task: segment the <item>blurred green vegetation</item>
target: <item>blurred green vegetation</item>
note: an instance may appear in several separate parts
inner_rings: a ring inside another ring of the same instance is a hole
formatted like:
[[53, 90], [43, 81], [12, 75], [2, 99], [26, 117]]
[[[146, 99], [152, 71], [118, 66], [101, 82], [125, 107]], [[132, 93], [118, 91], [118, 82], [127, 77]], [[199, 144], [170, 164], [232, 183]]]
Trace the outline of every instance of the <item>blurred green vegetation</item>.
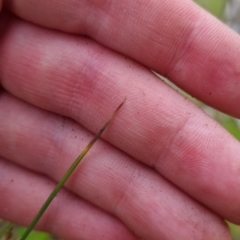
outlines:
[[240, 238], [240, 227], [233, 224], [229, 223], [230, 230], [232, 235], [232, 240], [239, 240]]
[[[29, 234], [28, 239], [29, 240], [51, 240], [53, 239], [49, 234], [41, 232], [35, 231], [33, 231]], [[26, 229], [27, 228], [19, 227], [15, 229], [15, 232], [16, 236], [20, 237], [21, 236], [22, 236]]]
[[[15, 240], [20, 238], [23, 234], [26, 229], [27, 228], [16, 226], [14, 226], [12, 224], [8, 222], [2, 221], [0, 219], [0, 240], [4, 239], [3, 237], [6, 233], [7, 229], [9, 229], [11, 225], [13, 227], [12, 234], [12, 238], [9, 240]], [[29, 235], [27, 239], [30, 240], [60, 240], [60, 238], [58, 238], [54, 237], [47, 233], [36, 231], [32, 231]]]
[[227, 0], [195, 0], [196, 4], [197, 3], [205, 9], [217, 17], [220, 18], [223, 16], [223, 13], [226, 6]]

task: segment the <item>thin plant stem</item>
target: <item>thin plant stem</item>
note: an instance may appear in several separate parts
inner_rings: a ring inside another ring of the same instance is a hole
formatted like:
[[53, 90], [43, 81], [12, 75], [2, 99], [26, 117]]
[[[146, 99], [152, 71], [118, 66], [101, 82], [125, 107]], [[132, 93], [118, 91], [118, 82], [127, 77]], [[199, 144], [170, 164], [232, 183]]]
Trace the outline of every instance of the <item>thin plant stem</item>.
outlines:
[[54, 198], [63, 186], [75, 169], [86, 154], [101, 135], [111, 121], [114, 117], [117, 112], [121, 107], [125, 101], [126, 99], [118, 106], [118, 107], [113, 113], [112, 115], [99, 131], [89, 143], [83, 150], [73, 163], [66, 172], [61, 179], [47, 199], [33, 220], [22, 236], [19, 240], [25, 240], [30, 233], [33, 229], [43, 214]]

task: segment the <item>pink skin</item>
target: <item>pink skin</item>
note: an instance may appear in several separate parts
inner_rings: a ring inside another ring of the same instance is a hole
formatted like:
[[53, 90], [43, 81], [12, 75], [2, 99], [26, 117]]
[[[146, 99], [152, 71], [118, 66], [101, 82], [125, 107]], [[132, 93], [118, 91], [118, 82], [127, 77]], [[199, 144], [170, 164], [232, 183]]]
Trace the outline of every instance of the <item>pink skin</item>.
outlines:
[[[223, 218], [240, 224], [240, 152], [239, 143], [203, 112], [156, 77], [149, 69], [153, 69], [166, 76], [198, 98], [235, 116], [240, 116], [238, 104], [240, 99], [238, 65], [239, 37], [190, 1], [184, 0], [160, 1], [152, 0], [146, 5], [146, 1], [75, 1], [47, 1], [7, 0], [4, 6], [18, 16], [35, 24], [25, 22], [6, 12], [0, 14], [0, 81], [3, 88], [0, 99], [0, 170], [1, 174], [0, 189], [0, 217], [22, 224], [27, 225], [50, 191], [51, 186], [58, 180], [80, 151], [108, 118], [121, 101], [127, 96], [126, 102], [106, 131], [87, 156], [67, 184], [66, 188], [39, 223], [38, 227], [70, 239], [165, 239], [231, 239]], [[73, 35], [67, 33], [86, 34], [89, 38]], [[50, 30], [46, 28], [58, 29], [62, 32]]]
[[[220, 218], [208, 210], [175, 187], [152, 169], [140, 163], [102, 140], [99, 140], [94, 146], [71, 178], [67, 183], [66, 187], [80, 197], [77, 210], [72, 210], [77, 207], [71, 203], [71, 199], [60, 195], [56, 205], [51, 206], [48, 212], [39, 224], [39, 228], [53, 232], [61, 236], [66, 236], [71, 225], [68, 221], [69, 217], [72, 222], [79, 221], [78, 230], [66, 238], [74, 239], [80, 236], [84, 239], [90, 233], [98, 235], [104, 233], [105, 238], [108, 233], [110, 239], [114, 239], [118, 232], [122, 232], [119, 239], [136, 239], [114, 219], [110, 226], [106, 223], [112, 221], [107, 213], [113, 214], [134, 232], [143, 239], [173, 239], [177, 235], [184, 239], [217, 239], [220, 235], [222, 239], [229, 239], [228, 232]], [[5, 138], [1, 138], [2, 154], [6, 159], [13, 159], [15, 163], [29, 169], [25, 170], [20, 167], [14, 166], [5, 160], [0, 165], [3, 170], [1, 174], [1, 191], [3, 198], [1, 202], [0, 215], [9, 219], [27, 224], [50, 192], [48, 181], [52, 185], [51, 179], [58, 181], [73, 160], [92, 137], [93, 135], [71, 119], [66, 118], [44, 111], [22, 102], [3, 92], [1, 97], [0, 108], [1, 133]], [[88, 212], [90, 220], [95, 215], [102, 216], [103, 220], [96, 219], [90, 224], [84, 225]], [[87, 209], [81, 205], [86, 204], [81, 198], [99, 207], [99, 210], [94, 209], [91, 204]], [[49, 178], [41, 180], [38, 174], [33, 174], [30, 170], [46, 174]], [[100, 221], [103, 225], [96, 225], [96, 221]], [[62, 229], [61, 233], [57, 231], [58, 226]], [[18, 203], [23, 203], [14, 211]], [[62, 213], [60, 209], [68, 206]], [[117, 228], [112, 226], [118, 223]], [[64, 220], [68, 223], [64, 226]], [[82, 214], [82, 207], [85, 211]], [[57, 213], [57, 220], [54, 220]], [[5, 187], [10, 185], [10, 189]], [[123, 238], [124, 234], [128, 237]], [[91, 235], [90, 239], [94, 239]]]
[[[116, 218], [90, 203], [79, 197], [64, 189], [57, 196], [42, 218], [38, 225], [38, 229], [48, 231], [65, 239], [77, 239], [81, 236], [82, 239], [96, 239], [109, 240], [113, 239], [120, 240], [122, 239], [131, 240], [139, 239]], [[1, 204], [0, 213], [1, 217], [17, 223], [27, 225], [32, 219], [51, 192], [56, 183], [51, 179], [47, 177], [28, 170], [12, 163], [4, 158], [0, 158], [0, 179], [2, 182], [0, 187], [1, 197]]]
[[104, 45], [132, 58], [150, 68], [166, 76], [191, 94], [205, 102], [230, 114], [240, 117], [239, 108], [236, 102], [240, 101], [239, 61], [240, 50], [239, 41], [239, 36], [203, 10], [190, 0], [151, 0], [147, 2], [143, 0], [134, 1], [88, 0], [81, 1], [73, 0], [64, 1], [60, 4], [57, 0], [47, 1], [39, 1], [33, 4], [30, 0], [12, 0], [6, 1], [6, 6], [17, 15], [25, 19], [43, 26], [67, 32], [86, 35]]

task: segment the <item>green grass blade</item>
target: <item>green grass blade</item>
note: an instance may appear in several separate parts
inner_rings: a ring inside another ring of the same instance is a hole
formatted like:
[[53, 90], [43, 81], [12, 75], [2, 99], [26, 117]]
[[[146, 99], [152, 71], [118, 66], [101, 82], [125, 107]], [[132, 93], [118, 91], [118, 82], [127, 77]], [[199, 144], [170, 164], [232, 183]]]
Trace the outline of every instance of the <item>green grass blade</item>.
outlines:
[[75, 169], [80, 162], [90, 149], [97, 140], [101, 135], [113, 118], [117, 112], [121, 107], [125, 101], [127, 99], [125, 99], [117, 108], [109, 119], [89, 143], [83, 150], [70, 167], [66, 172], [47, 199], [33, 220], [20, 239], [21, 240], [25, 240], [30, 233], [33, 229], [45, 211], [52, 201], [59, 191], [63, 186]]

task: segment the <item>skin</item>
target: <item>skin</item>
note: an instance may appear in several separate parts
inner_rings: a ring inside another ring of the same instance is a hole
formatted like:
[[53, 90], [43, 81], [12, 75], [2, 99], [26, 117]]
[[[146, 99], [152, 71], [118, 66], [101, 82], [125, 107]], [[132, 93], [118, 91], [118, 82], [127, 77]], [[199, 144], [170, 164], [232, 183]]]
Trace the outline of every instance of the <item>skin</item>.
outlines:
[[154, 75], [151, 69], [168, 78], [193, 96], [214, 107], [233, 116], [240, 117], [240, 74], [239, 69], [240, 37], [189, 0], [121, 1], [100, 0], [82, 1], [73, 0], [53, 1], [12, 0], [3, 2], [3, 8], [0, 17], [0, 162], [0, 217], [24, 225], [28, 225], [59, 179], [80, 152], [123, 100], [128, 98], [99, 141], [94, 146], [37, 225], [38, 229], [48, 231], [69, 240], [80, 239], [129, 240], [214, 239], [223, 240], [232, 239], [223, 218], [240, 225], [240, 150], [239, 143], [201, 110]]

